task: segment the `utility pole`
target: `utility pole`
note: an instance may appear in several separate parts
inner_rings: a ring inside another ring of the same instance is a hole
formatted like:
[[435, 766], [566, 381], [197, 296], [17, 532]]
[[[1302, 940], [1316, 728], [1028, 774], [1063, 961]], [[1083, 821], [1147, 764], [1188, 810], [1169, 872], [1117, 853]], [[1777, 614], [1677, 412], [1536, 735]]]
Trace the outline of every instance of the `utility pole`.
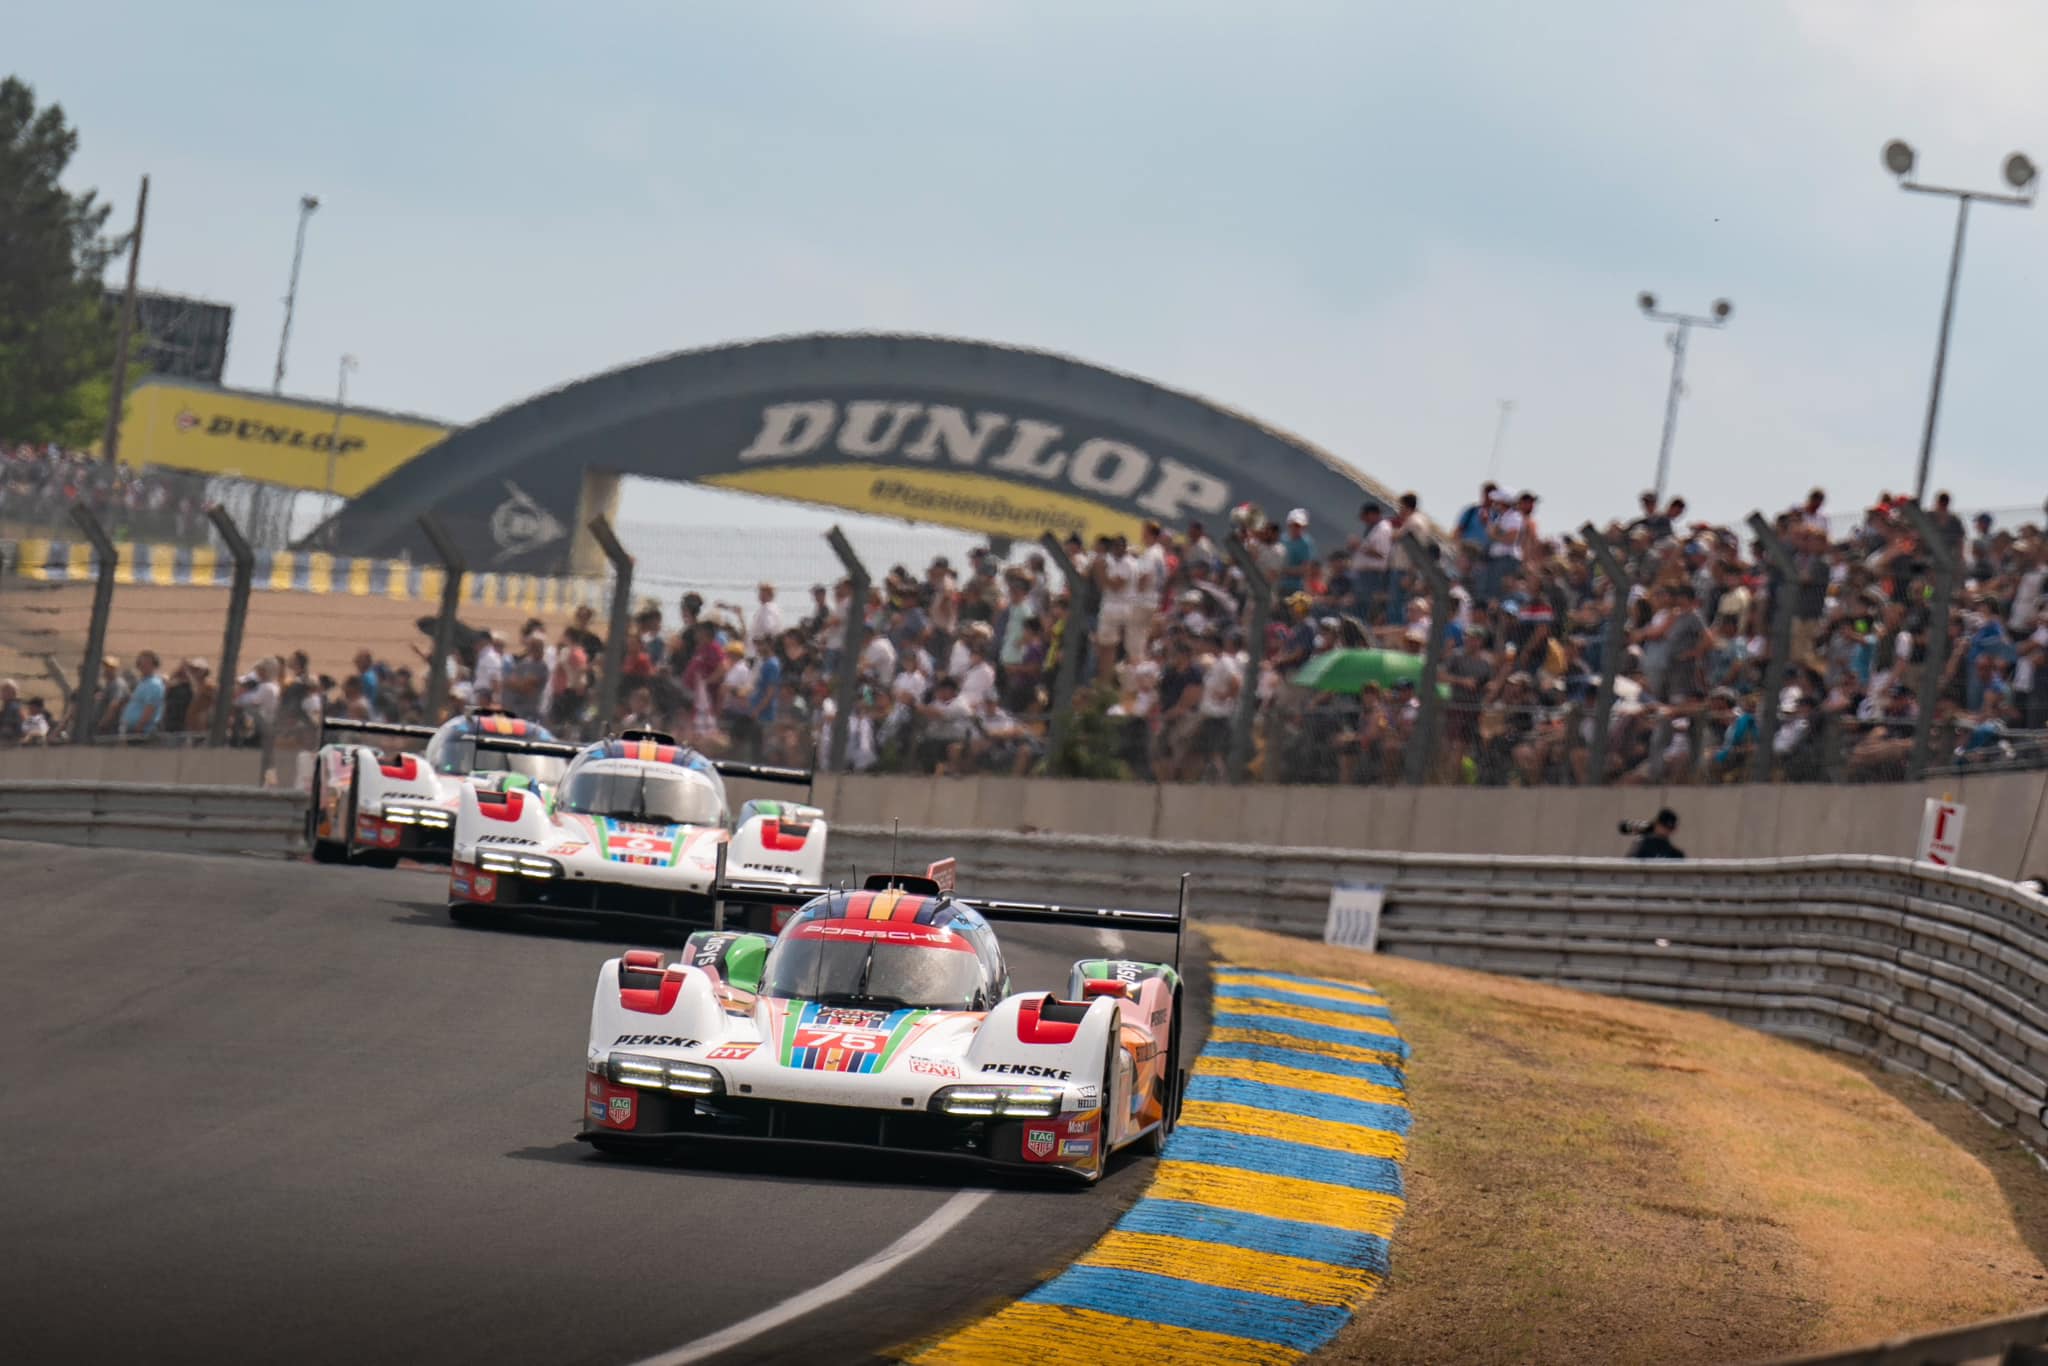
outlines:
[[273, 394], [280, 393], [286, 370], [286, 357], [293, 318], [308, 221], [321, 204], [316, 195], [302, 195], [300, 202], [300, 211], [287, 294], [284, 299], [284, 316], [273, 380]]
[[137, 304], [139, 258], [143, 239], [149, 179], [146, 173], [141, 179], [134, 226], [129, 246], [127, 275], [117, 340], [108, 413], [102, 448], [105, 462], [114, 464], [118, 458], [119, 429], [124, 407], [127, 369]]

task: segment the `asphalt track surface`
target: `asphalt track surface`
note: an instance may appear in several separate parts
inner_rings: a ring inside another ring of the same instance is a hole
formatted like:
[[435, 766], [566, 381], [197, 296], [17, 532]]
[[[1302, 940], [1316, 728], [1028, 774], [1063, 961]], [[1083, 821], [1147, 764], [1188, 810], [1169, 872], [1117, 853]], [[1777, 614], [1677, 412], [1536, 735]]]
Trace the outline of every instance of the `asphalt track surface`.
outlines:
[[[983, 1173], [908, 1159], [737, 1152], [651, 1168], [594, 1156], [575, 1141], [593, 972], [635, 932], [535, 926], [471, 931], [446, 922], [444, 873], [0, 843], [0, 1359], [28, 1362], [408, 1361], [624, 1365], [715, 1333], [844, 1273], [905, 1234], [963, 1189], [993, 1184]], [[1088, 1246], [1143, 1189], [1152, 1163], [1127, 1156], [1093, 1190], [1001, 1183], [957, 1228], [865, 1289], [714, 1358], [719, 1362], [863, 1361], [1021, 1294]], [[1072, 960], [1102, 953], [1094, 932], [1018, 926], [1003, 935], [1018, 987], [1058, 987]], [[1133, 935], [1132, 956], [1167, 956], [1163, 937]]]

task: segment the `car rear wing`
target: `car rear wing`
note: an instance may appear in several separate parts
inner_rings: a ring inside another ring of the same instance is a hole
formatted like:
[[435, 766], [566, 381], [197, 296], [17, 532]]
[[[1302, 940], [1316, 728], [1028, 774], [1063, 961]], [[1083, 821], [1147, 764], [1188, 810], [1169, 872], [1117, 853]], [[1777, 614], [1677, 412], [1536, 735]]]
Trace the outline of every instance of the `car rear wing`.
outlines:
[[[814, 782], [812, 770], [762, 765], [709, 759], [707, 755], [705, 761], [723, 777], [741, 777], [764, 782], [778, 782], [809, 786]], [[563, 742], [477, 734], [476, 748], [508, 752], [567, 758], [573, 758], [587, 746]], [[623, 739], [639, 738], [643, 733], [629, 732]], [[675, 743], [663, 736], [659, 743]]]
[[398, 737], [430, 740], [436, 732], [436, 727], [386, 722], [323, 719], [320, 727], [319, 744], [325, 746], [329, 733]]
[[484, 734], [477, 734], [474, 738], [476, 749], [550, 757], [574, 758], [585, 746], [566, 742]]
[[723, 777], [749, 779], [762, 782], [791, 784], [809, 787], [814, 783], [813, 770], [745, 763], [715, 759], [710, 761], [714, 769]]
[[[1129, 928], [1150, 931], [1171, 931], [1175, 936], [1174, 966], [1178, 971], [1186, 923], [1191, 873], [1180, 875], [1176, 907], [1172, 910], [1086, 907], [1004, 900], [985, 900], [968, 896], [960, 898], [991, 922], [1054, 924], [1101, 930]], [[724, 902], [797, 906], [840, 889], [831, 887], [727, 879], [725, 844], [718, 845], [712, 894], [716, 919], [722, 928]], [[924, 895], [953, 896], [950, 885], [953, 859], [932, 865], [925, 874], [872, 874], [863, 885], [872, 890], [896, 889]]]

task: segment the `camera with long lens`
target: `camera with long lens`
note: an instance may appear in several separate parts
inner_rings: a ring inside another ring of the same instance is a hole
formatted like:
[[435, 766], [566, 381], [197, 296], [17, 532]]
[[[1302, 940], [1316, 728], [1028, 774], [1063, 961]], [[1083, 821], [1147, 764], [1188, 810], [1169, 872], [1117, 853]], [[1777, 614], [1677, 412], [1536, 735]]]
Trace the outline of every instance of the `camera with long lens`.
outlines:
[[1621, 835], [1627, 837], [1638, 837], [1646, 835], [1654, 828], [1654, 822], [1650, 820], [1623, 820], [1618, 823], [1618, 830]]

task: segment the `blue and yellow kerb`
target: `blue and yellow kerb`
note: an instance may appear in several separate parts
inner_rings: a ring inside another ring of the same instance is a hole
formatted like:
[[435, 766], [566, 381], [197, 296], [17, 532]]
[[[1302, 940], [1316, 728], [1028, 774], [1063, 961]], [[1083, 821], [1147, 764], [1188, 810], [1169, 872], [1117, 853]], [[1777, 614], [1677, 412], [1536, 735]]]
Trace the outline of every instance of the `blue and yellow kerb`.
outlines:
[[[438, 601], [444, 582], [443, 569], [403, 561], [343, 556], [307, 551], [257, 551], [253, 585], [259, 591], [305, 592], [410, 601]], [[118, 544], [117, 584], [225, 588], [232, 584], [233, 562], [228, 555], [212, 547], [143, 542]], [[591, 588], [584, 580], [483, 572], [466, 576], [464, 602], [522, 608], [537, 613], [565, 610], [593, 599]], [[92, 582], [96, 575], [93, 547], [87, 542], [29, 538], [21, 540], [11, 570], [23, 578], [47, 583]]]
[[1294, 1362], [1328, 1343], [1377, 1289], [1387, 1271], [1389, 1240], [1404, 1206], [1402, 1172], [1410, 1116], [1403, 1082], [1407, 1051], [1381, 995], [1359, 985], [1241, 967], [1217, 967], [1210, 1038], [1190, 1081], [1182, 1116], [1145, 1198], [1073, 1266], [1021, 1300], [911, 1357], [916, 1366], [977, 1366], [1026, 1359], [1275, 1365]]

